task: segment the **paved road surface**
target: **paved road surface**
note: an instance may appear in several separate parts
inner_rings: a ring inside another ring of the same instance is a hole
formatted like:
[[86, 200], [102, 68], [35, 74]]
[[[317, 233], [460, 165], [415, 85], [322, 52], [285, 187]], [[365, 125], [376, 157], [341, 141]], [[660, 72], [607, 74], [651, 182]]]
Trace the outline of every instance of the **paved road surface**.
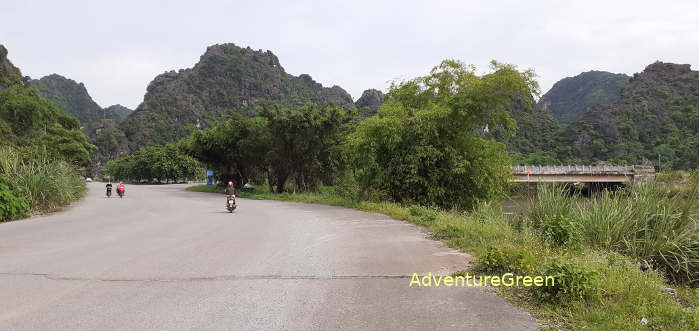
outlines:
[[81, 329], [338, 329], [532, 329], [538, 326], [528, 313], [510, 305], [499, 297], [479, 288], [408, 288], [410, 274], [431, 272], [443, 274], [463, 268], [468, 263], [465, 256], [427, 238], [419, 228], [381, 215], [334, 207], [271, 201], [240, 200], [240, 210], [231, 215], [223, 210], [224, 196], [184, 191], [184, 186], [128, 186], [126, 198], [104, 198], [101, 183], [91, 183], [87, 197], [68, 209], [50, 216], [0, 224], [0, 329], [22, 330]]

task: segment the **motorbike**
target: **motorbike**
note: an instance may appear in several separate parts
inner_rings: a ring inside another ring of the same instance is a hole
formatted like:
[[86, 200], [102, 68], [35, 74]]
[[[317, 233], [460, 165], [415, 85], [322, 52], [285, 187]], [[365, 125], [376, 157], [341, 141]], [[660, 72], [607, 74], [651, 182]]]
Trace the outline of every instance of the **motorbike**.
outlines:
[[111, 194], [112, 193], [111, 188], [107, 188], [106, 193], [107, 198], [110, 198]]
[[227, 201], [226, 206], [227, 210], [231, 213], [235, 210], [237, 206], [236, 204], [235, 195], [231, 195], [227, 196]]
[[123, 188], [117, 188], [117, 193], [121, 199], [122, 197], [123, 199], [123, 197], [125, 193], [125, 189]]

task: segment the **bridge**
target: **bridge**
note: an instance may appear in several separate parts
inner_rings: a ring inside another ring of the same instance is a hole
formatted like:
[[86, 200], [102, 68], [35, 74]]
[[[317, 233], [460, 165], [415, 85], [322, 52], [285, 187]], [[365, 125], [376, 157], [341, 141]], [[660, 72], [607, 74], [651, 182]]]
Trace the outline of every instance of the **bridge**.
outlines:
[[653, 166], [641, 166], [637, 165], [629, 166], [593, 166], [579, 165], [557, 166], [536, 166], [527, 165], [523, 166], [512, 166], [515, 177], [512, 182], [559, 182], [604, 183], [642, 182], [655, 176], [655, 171]]

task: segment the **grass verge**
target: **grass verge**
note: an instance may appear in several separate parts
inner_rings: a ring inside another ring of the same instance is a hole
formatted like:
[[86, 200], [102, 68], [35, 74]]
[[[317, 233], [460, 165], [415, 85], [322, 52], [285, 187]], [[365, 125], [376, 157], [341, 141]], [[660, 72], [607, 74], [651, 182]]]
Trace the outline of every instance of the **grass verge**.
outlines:
[[[2, 204], [2, 210], [14, 210], [14, 213], [7, 213], [6, 217], [0, 218], [0, 221], [16, 219], [26, 216], [27, 213], [31, 214], [51, 212], [80, 199], [84, 195], [86, 187], [85, 182], [79, 175], [74, 167], [67, 162], [49, 157], [46, 153], [36, 150], [29, 149], [23, 150], [9, 146], [1, 146], [0, 151], [0, 184], [4, 184], [16, 199], [0, 199]], [[22, 202], [9, 202], [12, 201], [24, 201], [26, 208], [10, 208], [10, 204], [20, 206]]]
[[[646, 271], [641, 270], [638, 262], [668, 255], [688, 268], [680, 269], [691, 278], [683, 284], [691, 284], [697, 272], [687, 263], [696, 263], [696, 210], [694, 203], [687, 207], [667, 196], [661, 197], [652, 192], [630, 192], [628, 196], [602, 197], [594, 201], [576, 200], [554, 190], [542, 190], [522, 217], [506, 218], [498, 204], [481, 203], [470, 213], [438, 210], [419, 206], [402, 206], [394, 203], [359, 201], [338, 195], [334, 189], [325, 187], [314, 193], [299, 193], [241, 192], [241, 197], [334, 205], [380, 213], [426, 227], [434, 239], [443, 241], [450, 246], [475, 255], [478, 259], [471, 271], [481, 274], [498, 275], [509, 272], [521, 275], [553, 275], [560, 286], [550, 288], [524, 287], [501, 287], [494, 289], [512, 302], [529, 310], [548, 329], [654, 329], [699, 330], [699, 289], [688, 286], [668, 283], [667, 269], [662, 267], [662, 260]], [[221, 193], [223, 188], [194, 186], [187, 189], [192, 191]], [[677, 245], [681, 246], [672, 254], [666, 253]], [[675, 293], [664, 293], [662, 289], [674, 289]], [[683, 215], [682, 208], [689, 208]]]

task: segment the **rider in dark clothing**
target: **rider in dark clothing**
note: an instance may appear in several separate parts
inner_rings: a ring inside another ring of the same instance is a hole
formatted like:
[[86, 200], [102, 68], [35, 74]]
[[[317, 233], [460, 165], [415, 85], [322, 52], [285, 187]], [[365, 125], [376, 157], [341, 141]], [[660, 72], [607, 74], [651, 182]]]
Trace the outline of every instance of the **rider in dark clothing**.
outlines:
[[106, 184], [106, 188], [107, 192], [111, 193], [112, 189], [112, 185], [111, 182]]

